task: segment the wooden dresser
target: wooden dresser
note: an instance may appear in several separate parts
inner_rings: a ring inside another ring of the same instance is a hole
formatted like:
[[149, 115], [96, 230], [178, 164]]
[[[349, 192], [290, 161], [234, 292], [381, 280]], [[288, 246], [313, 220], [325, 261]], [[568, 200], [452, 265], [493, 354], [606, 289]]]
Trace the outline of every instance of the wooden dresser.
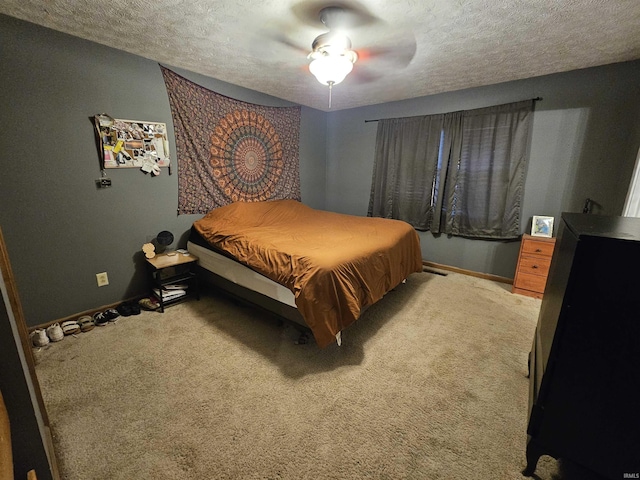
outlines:
[[541, 299], [543, 295], [552, 258], [555, 245], [555, 238], [539, 237], [524, 234], [522, 239], [516, 271], [512, 289], [512, 293], [525, 295]]

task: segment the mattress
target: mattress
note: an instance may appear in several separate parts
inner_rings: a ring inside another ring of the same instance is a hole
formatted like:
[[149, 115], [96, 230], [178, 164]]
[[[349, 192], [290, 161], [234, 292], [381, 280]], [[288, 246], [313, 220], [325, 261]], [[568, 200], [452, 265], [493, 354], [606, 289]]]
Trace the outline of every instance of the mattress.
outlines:
[[295, 299], [293, 294], [290, 290], [259, 273], [240, 263], [226, 256], [200, 244], [195, 243], [193, 234], [187, 245], [188, 251], [198, 257], [198, 265], [240, 286], [259, 293], [280, 302], [290, 306], [296, 309]]
[[217, 208], [193, 224], [193, 229], [204, 241], [201, 246], [212, 247], [220, 256], [207, 259], [215, 273], [238, 280], [235, 268], [227, 268], [228, 260], [240, 262], [258, 275], [249, 274], [248, 278], [260, 278], [261, 288], [271, 297], [278, 295], [290, 302], [291, 297], [270, 283], [262, 281], [261, 275], [286, 289], [293, 295], [296, 306], [320, 347], [328, 346], [342, 330], [358, 319], [364, 309], [381, 299], [388, 291], [394, 288], [412, 273], [422, 271], [422, 260], [418, 234], [408, 223], [396, 220], [354, 216], [313, 209], [293, 200], [277, 200], [266, 202], [239, 202]]

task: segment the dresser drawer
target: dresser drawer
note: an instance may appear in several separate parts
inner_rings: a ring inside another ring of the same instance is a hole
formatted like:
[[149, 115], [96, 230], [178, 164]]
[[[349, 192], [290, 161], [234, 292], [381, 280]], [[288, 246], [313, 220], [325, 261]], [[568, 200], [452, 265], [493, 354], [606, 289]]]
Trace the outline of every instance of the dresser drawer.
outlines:
[[543, 256], [551, 257], [553, 253], [554, 247], [554, 243], [546, 241], [540, 241], [528, 239], [524, 239], [522, 245], [522, 254], [535, 254]]
[[525, 234], [522, 239], [516, 271], [512, 288], [512, 292], [537, 298], [542, 298], [551, 264], [555, 243], [555, 238], [547, 238], [535, 237]]
[[514, 287], [518, 289], [526, 290], [543, 294], [546, 284], [547, 276], [542, 276], [529, 273], [518, 272], [517, 279], [516, 283], [514, 283]]
[[528, 255], [523, 255], [520, 260], [518, 267], [518, 271], [517, 275], [522, 273], [526, 273], [543, 276], [547, 276], [549, 271], [551, 261], [551, 257]]

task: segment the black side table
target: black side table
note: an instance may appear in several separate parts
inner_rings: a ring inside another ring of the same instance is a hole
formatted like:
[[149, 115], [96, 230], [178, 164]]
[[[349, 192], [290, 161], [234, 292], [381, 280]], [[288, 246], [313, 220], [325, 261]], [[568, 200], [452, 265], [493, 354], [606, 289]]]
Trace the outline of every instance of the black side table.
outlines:
[[[177, 252], [170, 252], [157, 255], [154, 258], [146, 259], [151, 268], [152, 280], [153, 286], [152, 290], [154, 295], [160, 302], [160, 311], [164, 312], [164, 307], [179, 303], [193, 297], [200, 299], [198, 279], [194, 269], [198, 258], [190, 254], [185, 254]], [[171, 294], [176, 291], [176, 295]]]

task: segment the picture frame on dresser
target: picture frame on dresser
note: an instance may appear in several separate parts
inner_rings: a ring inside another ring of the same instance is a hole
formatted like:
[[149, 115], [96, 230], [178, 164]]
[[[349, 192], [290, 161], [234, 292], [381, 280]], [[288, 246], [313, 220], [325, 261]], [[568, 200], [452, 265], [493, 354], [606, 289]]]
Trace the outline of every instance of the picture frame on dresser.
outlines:
[[540, 216], [534, 215], [532, 220], [531, 235], [533, 236], [551, 238], [553, 234], [554, 217], [548, 216]]

